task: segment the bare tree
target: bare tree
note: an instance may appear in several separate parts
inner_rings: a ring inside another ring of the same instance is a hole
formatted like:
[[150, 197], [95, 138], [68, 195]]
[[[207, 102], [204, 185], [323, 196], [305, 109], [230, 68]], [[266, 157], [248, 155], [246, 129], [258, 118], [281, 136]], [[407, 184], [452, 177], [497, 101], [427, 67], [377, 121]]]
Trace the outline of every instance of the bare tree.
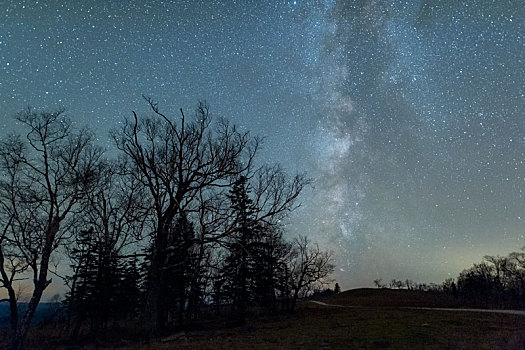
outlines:
[[9, 302], [10, 318], [10, 322], [11, 330], [15, 332], [17, 330], [18, 322], [18, 309], [17, 305], [18, 299], [18, 294], [15, 290], [15, 283], [27, 278], [20, 276], [27, 270], [28, 265], [23, 262], [13, 249], [13, 248], [7, 237], [9, 226], [9, 221], [4, 229], [0, 238], [0, 288], [5, 288], [7, 292], [7, 298], [0, 300], [0, 302]]
[[254, 193], [255, 220], [262, 224], [274, 225], [278, 223], [291, 212], [299, 206], [297, 199], [305, 187], [311, 183], [311, 179], [307, 178], [305, 174], [297, 174], [291, 179], [288, 178], [282, 168], [278, 165], [272, 166], [264, 166], [257, 169], [251, 177], [254, 179], [253, 183]]
[[[84, 319], [89, 316], [91, 323], [90, 331], [95, 333], [101, 328], [106, 329], [109, 318], [118, 316], [117, 309], [123, 309], [124, 303], [130, 308], [137, 307], [133, 300], [117, 300], [125, 292], [119, 285], [123, 271], [122, 266], [126, 264], [125, 260], [136, 259], [137, 244], [141, 239], [147, 209], [143, 207], [142, 199], [145, 190], [137, 180], [125, 173], [126, 163], [107, 162], [101, 164], [102, 173], [99, 186], [85, 196], [82, 202], [84, 210], [77, 218], [80, 232], [76, 236], [76, 242], [67, 249], [74, 273], [66, 280], [70, 288], [67, 300], [73, 337], [77, 337]], [[122, 293], [114, 292], [118, 290]]]
[[12, 210], [16, 207], [17, 195], [19, 188], [19, 170], [21, 166], [17, 159], [18, 152], [10, 152], [11, 148], [16, 148], [21, 146], [16, 137], [10, 137], [0, 144], [0, 169], [2, 169], [2, 178], [0, 181], [0, 218], [2, 225], [2, 234], [0, 238], [0, 287], [6, 289], [7, 297], [0, 301], [9, 303], [11, 331], [16, 332], [19, 320], [17, 303], [18, 299], [18, 295], [15, 283], [25, 278], [23, 274], [29, 267], [17, 249], [11, 236], [16, 212]]
[[406, 279], [404, 285], [405, 283], [406, 288], [409, 290], [414, 290], [415, 288], [415, 284], [412, 280], [408, 279]]
[[404, 286], [404, 282], [402, 280], [392, 279], [389, 283], [390, 288], [393, 289], [402, 289]]
[[258, 140], [250, 137], [248, 133], [242, 133], [223, 120], [213, 124], [207, 105], [202, 103], [198, 105], [193, 121], [187, 121], [184, 112], [180, 109], [180, 117], [178, 121], [163, 114], [151, 99], [146, 98], [156, 116], [152, 118], [141, 119], [134, 113], [134, 119], [125, 123], [121, 132], [114, 135], [119, 149], [134, 163], [136, 178], [147, 188], [153, 214], [153, 225], [151, 237], [152, 253], [150, 266], [148, 295], [146, 303], [145, 325], [152, 334], [161, 332], [167, 324], [168, 313], [164, 306], [167, 298], [165, 285], [167, 276], [164, 268], [167, 261], [167, 252], [169, 231], [175, 217], [186, 212], [207, 189], [229, 186], [236, 177], [250, 168], [258, 146]]
[[306, 236], [296, 238], [293, 242], [293, 247], [290, 254], [289, 261], [289, 282], [291, 286], [292, 298], [290, 308], [293, 311], [300, 296], [305, 296], [312, 288], [316, 284], [321, 284], [330, 283], [330, 280], [327, 279], [334, 269], [334, 265], [331, 262], [331, 252], [321, 251], [317, 244], [312, 244]]
[[[11, 155], [3, 158], [2, 172], [9, 174], [14, 186], [11, 196], [2, 208], [12, 220], [9, 226], [9, 240], [16, 249], [20, 260], [27, 264], [33, 283], [32, 294], [25, 312], [12, 337], [11, 349], [21, 349], [28, 331], [34, 314], [44, 291], [52, 281], [48, 278], [52, 254], [69, 238], [73, 222], [72, 217], [79, 209], [78, 203], [92, 188], [98, 178], [98, 166], [102, 153], [101, 149], [93, 145], [93, 135], [85, 129], [74, 133], [70, 120], [63, 116], [63, 110], [52, 112], [35, 112], [30, 109], [18, 114], [16, 120], [28, 129], [25, 140], [20, 137], [11, 137], [1, 145], [1, 155]], [[2, 191], [6, 192], [6, 186], [2, 186]]]
[[380, 278], [373, 280], [374, 285], [378, 288], [384, 288], [385, 286], [385, 284], [383, 283], [381, 278]]

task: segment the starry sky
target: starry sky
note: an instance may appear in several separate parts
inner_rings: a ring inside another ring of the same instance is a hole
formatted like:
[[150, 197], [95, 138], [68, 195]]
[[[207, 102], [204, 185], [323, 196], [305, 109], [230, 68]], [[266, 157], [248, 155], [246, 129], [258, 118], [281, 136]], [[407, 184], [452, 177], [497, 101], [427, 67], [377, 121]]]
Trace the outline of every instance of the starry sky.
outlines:
[[362, 0], [257, 0], [93, 1], [0, 1], [0, 137], [19, 129], [12, 116], [28, 106], [46, 110], [63, 106], [75, 123], [91, 125], [103, 146], [111, 147], [108, 131], [116, 127], [134, 110], [143, 115], [150, 113], [142, 95], [154, 97], [163, 112], [174, 113], [181, 107], [191, 111], [200, 99], [208, 102], [214, 115], [226, 117], [243, 129], [266, 138], [258, 160], [269, 163], [280, 162], [289, 172], [306, 171], [315, 183], [302, 197], [302, 206], [286, 221], [287, 235], [305, 234], [334, 252], [337, 268], [334, 276], [344, 289], [371, 285], [374, 279], [408, 278], [420, 282], [440, 282], [481, 260], [484, 255], [506, 254], [525, 246], [525, 40], [525, 8], [520, 0], [422, 0], [400, 1]]

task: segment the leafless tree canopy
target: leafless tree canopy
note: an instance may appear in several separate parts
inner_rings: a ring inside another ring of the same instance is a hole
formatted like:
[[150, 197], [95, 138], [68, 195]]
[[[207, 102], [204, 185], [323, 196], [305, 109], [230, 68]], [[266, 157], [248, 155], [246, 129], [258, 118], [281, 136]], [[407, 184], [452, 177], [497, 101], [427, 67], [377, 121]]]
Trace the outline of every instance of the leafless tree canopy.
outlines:
[[[12, 288], [13, 277], [6, 278], [6, 273], [28, 269], [32, 274], [33, 291], [27, 310], [16, 329], [12, 344], [12, 348], [19, 348], [29, 328], [31, 320], [44, 291], [51, 282], [48, 277], [51, 257], [54, 251], [70, 238], [70, 229], [74, 222], [73, 216], [80, 211], [79, 201], [97, 185], [99, 174], [99, 164], [102, 154], [101, 149], [93, 144], [93, 135], [86, 130], [74, 131], [69, 120], [63, 116], [63, 109], [50, 113], [33, 111], [29, 109], [17, 115], [17, 121], [24, 125], [27, 131], [25, 138], [15, 135], [0, 143], [1, 170], [3, 174], [0, 187], [2, 202], [2, 216], [4, 224], [3, 247], [3, 257], [9, 257], [11, 264], [1, 266], [4, 285], [9, 289]], [[15, 302], [14, 297], [10, 291], [9, 296], [11, 303]]]
[[[105, 332], [111, 319], [142, 317], [143, 330], [150, 335], [161, 334], [170, 327], [186, 328], [199, 320], [212, 303], [220, 314], [225, 306], [243, 323], [250, 306], [258, 305], [274, 312], [280, 304], [283, 309], [293, 310], [298, 298], [309, 295], [317, 285], [329, 282], [328, 276], [333, 270], [329, 255], [303, 237], [291, 242], [284, 239], [282, 221], [299, 206], [298, 197], [310, 181], [303, 173], [289, 178], [279, 165], [260, 165], [255, 161], [261, 140], [219, 118], [212, 117], [206, 104], [201, 102], [189, 119], [181, 109], [174, 115], [164, 114], [153, 100], [146, 98], [153, 115], [144, 117], [136, 114], [111, 135], [120, 154], [115, 161], [103, 158], [103, 150], [94, 143], [95, 136], [87, 129], [76, 130], [62, 109], [52, 112], [24, 111], [15, 118], [26, 130], [24, 134], [5, 137], [0, 144], [0, 287], [5, 289], [11, 313], [12, 349], [21, 349], [42, 295], [51, 282], [50, 274], [63, 278], [68, 288], [65, 298], [67, 309], [66, 325], [70, 335], [75, 339], [85, 331], [94, 336]], [[22, 316], [18, 315], [19, 287], [23, 281], [32, 284], [28, 306]], [[56, 269], [61, 258], [72, 268], [64, 276]]]
[[292, 308], [294, 308], [298, 298], [312, 291], [312, 288], [317, 287], [318, 283], [329, 283], [328, 276], [333, 272], [334, 266], [331, 262], [331, 253], [321, 250], [317, 244], [312, 244], [308, 238], [303, 236], [296, 238], [293, 242], [289, 259], [290, 272], [289, 270], [292, 295]]

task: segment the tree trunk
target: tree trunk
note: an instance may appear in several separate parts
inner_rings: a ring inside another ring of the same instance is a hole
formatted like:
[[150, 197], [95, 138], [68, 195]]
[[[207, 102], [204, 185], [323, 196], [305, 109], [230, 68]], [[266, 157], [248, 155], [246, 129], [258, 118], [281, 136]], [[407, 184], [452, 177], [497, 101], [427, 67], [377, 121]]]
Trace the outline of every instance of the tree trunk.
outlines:
[[168, 233], [169, 227], [176, 212], [166, 214], [160, 218], [155, 239], [150, 270], [150, 278], [146, 303], [146, 309], [144, 313], [144, 325], [150, 336], [155, 336], [163, 333], [166, 329], [168, 318], [168, 309], [166, 306], [166, 281], [165, 264], [167, 257], [166, 253]]
[[150, 279], [146, 303], [146, 308], [144, 314], [144, 325], [150, 336], [155, 336], [161, 334], [164, 330], [167, 324], [168, 316], [168, 310], [165, 304], [165, 279], [162, 265], [160, 265], [158, 259], [160, 254], [157, 253], [153, 259], [150, 274]]
[[[7, 290], [8, 294], [8, 300], [10, 312], [10, 326], [12, 331], [16, 333], [18, 326], [18, 308], [16, 294], [10, 282], [4, 284]], [[5, 275], [4, 271], [2, 271], [2, 275]], [[1, 260], [3, 264], [3, 259], [1, 259]], [[9, 281], [8, 278], [7, 281]]]
[[301, 277], [296, 287], [295, 288], [291, 303], [290, 307], [290, 311], [293, 312], [295, 311], [296, 304], [298, 299], [299, 293], [302, 287], [303, 280]]
[[8, 288], [9, 302], [10, 311], [11, 323], [10, 321], [11, 328], [13, 332], [16, 332], [18, 327], [18, 309], [17, 304], [16, 295], [13, 289], [14, 288]]
[[43, 282], [39, 281], [34, 291], [31, 299], [27, 307], [27, 309], [21, 322], [16, 333], [15, 332], [11, 341], [11, 349], [15, 350], [19, 350], [23, 348], [23, 343], [31, 325], [32, 320], [36, 310], [38, 306], [43, 293], [49, 282]]
[[4, 254], [1, 246], [0, 248], [0, 271], [1, 277], [3, 281], [4, 286], [7, 290], [8, 294], [8, 299], [10, 311], [10, 322], [11, 330], [16, 333], [18, 326], [18, 308], [16, 294], [13, 288], [12, 283], [7, 274], [4, 266], [5, 260]]
[[59, 224], [55, 222], [50, 224], [46, 233], [46, 237], [43, 249], [42, 250], [42, 257], [40, 263], [40, 269], [33, 294], [25, 312], [24, 316], [20, 324], [16, 333], [14, 333], [11, 342], [11, 349], [16, 350], [22, 349], [23, 343], [31, 325], [34, 315], [39, 304], [44, 291], [51, 282], [47, 277], [50, 256], [53, 250], [53, 245], [56, 234], [59, 229]]

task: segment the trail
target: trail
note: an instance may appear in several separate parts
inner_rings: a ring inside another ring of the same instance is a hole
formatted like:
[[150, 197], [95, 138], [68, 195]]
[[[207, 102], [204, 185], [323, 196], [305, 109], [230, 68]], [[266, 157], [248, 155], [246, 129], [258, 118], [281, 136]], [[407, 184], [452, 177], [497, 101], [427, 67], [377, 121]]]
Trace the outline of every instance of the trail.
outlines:
[[517, 310], [513, 310], [491, 309], [481, 309], [459, 308], [441, 308], [419, 307], [406, 307], [409, 309], [427, 310], [436, 311], [445, 311], [468, 312], [475, 312], [494, 313], [507, 314], [525, 316], [525, 311]]
[[[475, 312], [494, 313], [516, 315], [525, 316], [525, 311], [519, 310], [509, 310], [487, 309], [481, 309], [459, 308], [442, 308], [420, 307], [401, 307], [407, 309], [419, 310], [440, 311], [466, 312]], [[323, 302], [311, 300], [309, 302], [317, 304], [322, 306], [344, 308], [361, 308], [358, 306], [352, 306], [333, 304], [328, 304]]]
[[331, 307], [348, 308], [360, 308], [356, 306], [336, 305], [338, 304], [329, 304], [322, 302], [314, 300], [310, 300], [309, 302], [317, 304], [323, 306]]

